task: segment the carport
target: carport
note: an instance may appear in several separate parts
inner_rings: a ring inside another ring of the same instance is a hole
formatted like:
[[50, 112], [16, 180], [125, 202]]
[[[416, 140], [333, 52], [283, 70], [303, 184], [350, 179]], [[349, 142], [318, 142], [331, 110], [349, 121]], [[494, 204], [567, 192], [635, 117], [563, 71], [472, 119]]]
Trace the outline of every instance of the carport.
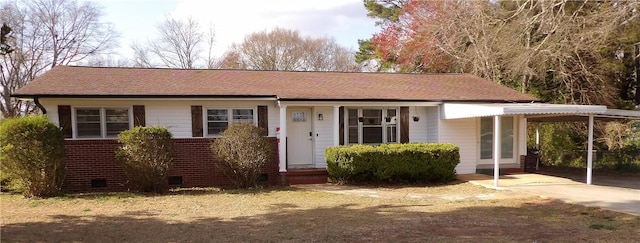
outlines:
[[[557, 122], [584, 121], [588, 122], [587, 170], [586, 184], [592, 184], [593, 152], [593, 135], [594, 119], [629, 119], [640, 120], [640, 111], [608, 109], [604, 106], [598, 105], [578, 105], [556, 104], [530, 103], [515, 103], [503, 104], [497, 103], [485, 104], [463, 103], [448, 103], [443, 105], [443, 119], [456, 119], [486, 117], [493, 117], [493, 137], [494, 187], [499, 187], [499, 177], [501, 146], [500, 126], [502, 116], [524, 115], [526, 122]], [[538, 131], [536, 131], [537, 136], [536, 141], [539, 141]]]

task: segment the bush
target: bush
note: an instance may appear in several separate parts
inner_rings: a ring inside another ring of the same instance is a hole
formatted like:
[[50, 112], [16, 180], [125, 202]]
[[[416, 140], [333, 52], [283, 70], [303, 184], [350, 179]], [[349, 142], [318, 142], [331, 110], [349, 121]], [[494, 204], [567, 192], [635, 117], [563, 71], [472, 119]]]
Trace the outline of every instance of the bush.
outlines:
[[272, 146], [269, 142], [266, 137], [262, 136], [262, 129], [247, 123], [236, 123], [229, 126], [226, 130], [221, 133], [221, 137], [214, 140], [211, 146], [213, 158], [220, 162], [215, 164], [234, 184], [238, 188], [249, 188], [257, 186], [257, 180], [260, 174], [260, 169], [262, 165], [268, 161], [271, 156], [272, 150]]
[[122, 132], [118, 135], [118, 139], [121, 144], [116, 153], [116, 158], [122, 165], [130, 184], [136, 189], [143, 192], [155, 192], [160, 193], [165, 192], [168, 188], [168, 170], [173, 161], [174, 153], [171, 133], [165, 127], [152, 126], [150, 127], [136, 127]]
[[22, 192], [27, 197], [50, 197], [60, 194], [65, 172], [65, 161], [66, 157], [64, 145], [64, 136], [62, 132], [56, 125], [49, 122], [45, 115], [7, 119], [0, 124], [0, 161], [3, 177], [8, 177], [14, 190]]
[[406, 181], [410, 182], [423, 181], [433, 181], [446, 182], [455, 179], [455, 166], [460, 162], [459, 149], [456, 145], [445, 144], [413, 143], [411, 144], [383, 144], [378, 146], [360, 145], [330, 147], [325, 150], [325, 155], [329, 176], [332, 180], [341, 181]]

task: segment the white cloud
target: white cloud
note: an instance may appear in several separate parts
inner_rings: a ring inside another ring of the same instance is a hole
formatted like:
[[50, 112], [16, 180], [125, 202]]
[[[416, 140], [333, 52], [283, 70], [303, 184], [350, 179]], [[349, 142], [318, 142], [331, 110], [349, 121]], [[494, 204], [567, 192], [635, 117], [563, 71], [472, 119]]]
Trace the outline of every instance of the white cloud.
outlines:
[[302, 35], [317, 37], [334, 37], [341, 45], [353, 48], [357, 48], [357, 39], [369, 38], [376, 29], [374, 25], [374, 20], [368, 18], [361, 0], [333, 0], [311, 1], [289, 0], [273, 0], [267, 1], [255, 0], [215, 1], [183, 0], [178, 3], [171, 16], [177, 18], [185, 18], [192, 17], [199, 21], [203, 26], [213, 25], [216, 33], [216, 44], [215, 51], [219, 55], [227, 49], [233, 42], [241, 42], [247, 34], [259, 31], [268, 30], [278, 27], [299, 30]]
[[214, 48], [215, 54], [219, 56], [234, 42], [241, 42], [245, 36], [254, 32], [272, 29], [278, 27], [298, 30], [303, 36], [322, 37], [333, 37], [341, 45], [356, 49], [358, 39], [370, 38], [373, 32], [377, 31], [373, 19], [368, 18], [362, 0], [314, 0], [310, 1], [302, 0], [93, 0], [103, 7], [105, 17], [104, 21], [112, 23], [121, 35], [120, 46], [116, 51], [122, 56], [132, 56], [130, 46], [133, 41], [144, 42], [148, 39], [153, 39], [157, 33], [156, 26], [161, 23], [166, 15], [178, 18], [185, 18], [192, 17], [199, 21], [205, 32], [211, 24], [216, 32], [216, 44]]

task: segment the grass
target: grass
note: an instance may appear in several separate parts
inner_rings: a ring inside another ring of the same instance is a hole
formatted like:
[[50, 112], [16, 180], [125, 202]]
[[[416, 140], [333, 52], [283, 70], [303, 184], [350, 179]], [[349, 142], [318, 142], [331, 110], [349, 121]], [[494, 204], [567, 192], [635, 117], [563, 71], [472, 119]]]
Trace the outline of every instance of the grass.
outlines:
[[[302, 241], [339, 242], [367, 241], [438, 242], [549, 242], [589, 241], [618, 242], [633, 242], [640, 233], [640, 217], [564, 203], [558, 201], [514, 194], [507, 191], [496, 191], [463, 183], [445, 186], [388, 188], [358, 187], [356, 192], [375, 190], [380, 197], [373, 197], [368, 194], [328, 192], [301, 188], [278, 188], [255, 191], [189, 190], [176, 190], [167, 195], [140, 195], [124, 193], [80, 194], [48, 199], [26, 199], [18, 195], [0, 194], [2, 223], [0, 229], [3, 242], [65, 241], [130, 242], [134, 241], [155, 242], [179, 241], [206, 242], [298, 242]], [[418, 193], [428, 196], [420, 198], [398, 197]], [[493, 194], [491, 199], [482, 200], [473, 196]], [[346, 192], [337, 187], [333, 191]], [[449, 198], [464, 198], [458, 201]]]

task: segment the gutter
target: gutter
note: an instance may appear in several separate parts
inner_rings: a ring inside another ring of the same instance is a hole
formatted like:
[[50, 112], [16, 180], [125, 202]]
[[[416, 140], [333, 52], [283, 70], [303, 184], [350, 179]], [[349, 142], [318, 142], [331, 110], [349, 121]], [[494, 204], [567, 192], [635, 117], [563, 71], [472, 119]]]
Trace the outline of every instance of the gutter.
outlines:
[[81, 98], [88, 99], [86, 98], [105, 99], [121, 99], [125, 98], [130, 99], [198, 99], [206, 99], [208, 98], [215, 99], [267, 99], [272, 100], [277, 98], [273, 95], [107, 95], [65, 94], [12, 94], [11, 97], [18, 98], [33, 98], [37, 97], [46, 98]]

